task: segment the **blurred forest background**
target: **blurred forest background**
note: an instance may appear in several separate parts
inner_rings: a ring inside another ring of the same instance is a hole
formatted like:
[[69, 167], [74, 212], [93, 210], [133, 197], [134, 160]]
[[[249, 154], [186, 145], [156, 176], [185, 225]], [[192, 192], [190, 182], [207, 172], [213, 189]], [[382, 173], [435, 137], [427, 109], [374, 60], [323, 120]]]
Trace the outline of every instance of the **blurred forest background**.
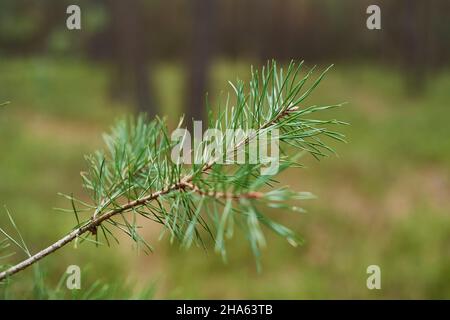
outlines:
[[[188, 119], [204, 117], [205, 92], [213, 105], [228, 88], [227, 80], [248, 79], [250, 65], [260, 66], [273, 57], [284, 64], [292, 59], [305, 60], [307, 67], [336, 65], [309, 100], [310, 104], [349, 102], [347, 107], [327, 114], [353, 124], [343, 129], [350, 143], [336, 146], [341, 156], [319, 162], [305, 158], [306, 168], [282, 177], [283, 182], [295, 189], [314, 192], [320, 199], [303, 203], [308, 213], [300, 215], [280, 214], [280, 218], [307, 239], [304, 247], [292, 248], [280, 239], [268, 234], [269, 244], [263, 255], [263, 273], [257, 274], [251, 251], [239, 236], [229, 246], [230, 261], [225, 265], [213, 252], [197, 248], [185, 251], [158, 239], [160, 227], [145, 224], [144, 232], [157, 251], [147, 256], [129, 248], [133, 245], [125, 240], [118, 246], [98, 248], [88, 242], [76, 249], [69, 246], [40, 263], [42, 284], [48, 288], [56, 288], [68, 265], [77, 264], [83, 269], [82, 290], [75, 294], [62, 287], [58, 290], [36, 291], [32, 271], [24, 271], [6, 288], [0, 288], [3, 298], [52, 297], [54, 291], [64, 297], [87, 298], [122, 298], [139, 297], [139, 291], [158, 298], [450, 298], [450, 67], [450, 2], [445, 0], [345, 1], [315, 0], [104, 0], [1, 0], [0, 5], [0, 102], [11, 101], [10, 105], [0, 108], [0, 204], [6, 204], [13, 213], [31, 250], [35, 252], [57, 239], [74, 225], [73, 217], [58, 213], [51, 208], [71, 205], [56, 196], [57, 191], [82, 195], [79, 173], [84, 167], [83, 155], [102, 146], [101, 135], [121, 115], [140, 112], [164, 115], [175, 125], [183, 112]], [[372, 264], [380, 265], [382, 272], [382, 290], [367, 290], [366, 285], [366, 267]], [[71, 3], [81, 6], [81, 30], [68, 30], [66, 9]], [[368, 30], [366, 9], [371, 3], [381, 6], [381, 30]], [[8, 218], [1, 212], [0, 225], [5, 226]]]

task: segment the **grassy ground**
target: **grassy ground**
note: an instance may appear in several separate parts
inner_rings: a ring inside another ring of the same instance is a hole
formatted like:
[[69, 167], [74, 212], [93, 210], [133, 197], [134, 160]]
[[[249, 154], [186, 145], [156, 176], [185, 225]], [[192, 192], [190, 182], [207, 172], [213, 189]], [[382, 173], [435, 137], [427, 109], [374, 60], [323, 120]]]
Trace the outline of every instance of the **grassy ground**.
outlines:
[[[148, 224], [144, 232], [157, 250], [148, 256], [129, 249], [133, 246], [126, 239], [120, 246], [97, 248], [88, 242], [75, 249], [70, 246], [45, 259], [40, 266], [42, 280], [49, 291], [40, 295], [33, 287], [31, 269], [15, 277], [5, 293], [5, 287], [0, 289], [8, 298], [43, 297], [73, 297], [65, 287], [55, 290], [68, 265], [77, 264], [83, 269], [82, 288], [74, 298], [122, 298], [154, 296], [160, 298], [450, 298], [450, 149], [449, 102], [450, 70], [436, 74], [424, 94], [412, 96], [405, 93], [402, 77], [395, 70], [358, 64], [336, 66], [310, 99], [311, 104], [350, 101], [349, 105], [327, 115], [353, 123], [342, 130], [349, 136], [349, 144], [336, 146], [340, 156], [319, 162], [304, 158], [307, 168], [283, 176], [283, 182], [295, 189], [311, 191], [320, 198], [304, 203], [307, 214], [273, 213], [307, 239], [304, 247], [292, 248], [281, 239], [268, 234], [269, 244], [263, 254], [263, 273], [257, 274], [252, 255], [244, 239], [238, 237], [229, 244], [229, 260], [226, 264], [210, 250], [206, 252], [196, 247], [187, 252], [158, 239], [159, 228]], [[108, 73], [104, 67], [73, 61], [52, 61], [40, 59], [18, 60], [0, 59], [0, 101], [9, 100], [13, 103], [0, 110], [0, 204], [7, 204], [33, 252], [61, 236], [75, 224], [74, 217], [55, 212], [52, 208], [71, 205], [55, 194], [61, 192], [82, 195], [79, 173], [84, 167], [83, 156], [101, 145], [101, 133], [128, 110], [125, 106], [110, 102], [108, 95]], [[183, 73], [178, 65], [161, 65], [154, 76], [161, 112], [175, 122], [182, 105]], [[229, 80], [248, 75], [248, 66], [244, 63], [222, 63], [215, 64], [211, 76], [210, 97], [217, 96]], [[382, 272], [382, 290], [369, 291], [366, 287], [366, 267], [372, 264], [380, 265]], [[1, 212], [0, 225], [5, 226], [6, 216]]]

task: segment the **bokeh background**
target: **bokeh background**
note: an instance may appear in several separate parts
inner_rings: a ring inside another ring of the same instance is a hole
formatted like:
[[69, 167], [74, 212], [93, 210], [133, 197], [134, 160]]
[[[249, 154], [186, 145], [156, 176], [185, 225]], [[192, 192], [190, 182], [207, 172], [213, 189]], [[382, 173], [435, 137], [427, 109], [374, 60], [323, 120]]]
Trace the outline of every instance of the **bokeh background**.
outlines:
[[[102, 146], [101, 134], [123, 115], [140, 112], [165, 115], [173, 125], [182, 113], [197, 119], [202, 118], [205, 93], [213, 100], [228, 88], [227, 80], [248, 79], [250, 65], [260, 66], [273, 57], [285, 64], [291, 59], [305, 60], [307, 67], [336, 65], [307, 102], [311, 104], [349, 102], [348, 106], [327, 114], [352, 124], [342, 129], [350, 143], [335, 145], [340, 155], [319, 162], [304, 157], [307, 168], [283, 176], [281, 181], [295, 189], [314, 192], [320, 199], [304, 202], [305, 214], [279, 213], [280, 220], [289, 225], [306, 239], [304, 247], [292, 248], [285, 241], [267, 233], [269, 246], [262, 252], [263, 273], [257, 273], [253, 256], [244, 239], [238, 236], [228, 245], [230, 259], [226, 265], [211, 249], [193, 248], [187, 251], [158, 238], [160, 227], [149, 224], [141, 231], [156, 249], [150, 256], [133, 249], [132, 243], [124, 237], [120, 245], [98, 248], [87, 242], [75, 248], [70, 245], [41, 261], [39, 281], [30, 269], [18, 274], [7, 288], [0, 288], [3, 298], [45, 297], [42, 287], [53, 297], [102, 298], [131, 298], [144, 296], [158, 298], [450, 298], [450, 45], [449, 0], [342, 1], [322, 0], [176, 0], [123, 1], [1, 0], [0, 5], [0, 101], [12, 101], [0, 110], [0, 204], [8, 206], [33, 253], [57, 239], [75, 225], [74, 216], [56, 212], [51, 208], [71, 206], [57, 191], [84, 197], [79, 173], [85, 166], [83, 156]], [[76, 295], [58, 284], [69, 264], [79, 265], [82, 270], [82, 288]], [[70, 3], [81, 6], [82, 31], [66, 29], [66, 8]], [[380, 265], [382, 272], [382, 290], [366, 289], [366, 267], [373, 264]], [[381, 6], [382, 30], [368, 30], [366, 9], [371, 3]], [[3, 210], [0, 214], [0, 225], [10, 230]], [[19, 252], [11, 261], [22, 258]]]

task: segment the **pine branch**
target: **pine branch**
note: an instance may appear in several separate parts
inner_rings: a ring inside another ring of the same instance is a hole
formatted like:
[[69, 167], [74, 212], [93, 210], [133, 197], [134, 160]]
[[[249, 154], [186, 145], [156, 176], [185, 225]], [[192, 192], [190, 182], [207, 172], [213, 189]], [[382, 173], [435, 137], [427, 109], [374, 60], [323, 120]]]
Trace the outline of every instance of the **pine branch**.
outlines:
[[[74, 230], [53, 244], [18, 264], [0, 273], [0, 281], [24, 269], [76, 239], [87, 239], [90, 233], [98, 244], [98, 229], [102, 230], [103, 237], [109, 246], [109, 237], [115, 238], [108, 227], [115, 227], [129, 236], [138, 244], [151, 248], [138, 233], [137, 216], [141, 216], [161, 224], [170, 232], [171, 241], [176, 239], [186, 246], [190, 246], [193, 242], [202, 245], [202, 234], [206, 233], [214, 239], [216, 251], [226, 256], [225, 239], [232, 236], [235, 224], [245, 232], [255, 257], [260, 257], [260, 248], [265, 245], [261, 224], [285, 238], [293, 245], [301, 244], [301, 239], [291, 230], [273, 221], [259, 210], [258, 205], [264, 204], [270, 207], [299, 210], [287, 204], [290, 200], [302, 200], [311, 198], [311, 194], [292, 191], [286, 188], [274, 188], [277, 183], [273, 176], [260, 174], [264, 158], [255, 163], [232, 164], [220, 161], [222, 155], [228, 159], [242, 153], [245, 159], [250, 159], [251, 144], [264, 133], [280, 131], [279, 139], [285, 146], [279, 159], [279, 172], [297, 165], [296, 160], [305, 151], [318, 158], [334, 151], [319, 138], [326, 137], [343, 141], [343, 135], [327, 129], [327, 125], [345, 123], [335, 120], [319, 120], [309, 119], [304, 116], [341, 105], [300, 107], [304, 101], [319, 83], [329, 68], [324, 71], [306, 91], [300, 94], [301, 90], [312, 74], [312, 69], [301, 79], [297, 80], [302, 64], [291, 62], [285, 75], [274, 61], [258, 72], [253, 70], [248, 93], [243, 82], [238, 80], [236, 84], [231, 84], [235, 93], [234, 103], [227, 99], [225, 106], [220, 106], [216, 117], [210, 109], [208, 126], [222, 132], [226, 129], [245, 129], [244, 133], [236, 137], [230, 151], [227, 147], [225, 153], [209, 155], [207, 145], [201, 143], [189, 151], [189, 156], [195, 159], [200, 155], [200, 161], [191, 165], [173, 162], [172, 151], [179, 142], [169, 138], [169, 131], [164, 120], [158, 118], [149, 122], [143, 117], [133, 120], [119, 122], [110, 135], [105, 136], [106, 151], [101, 150], [88, 157], [89, 170], [82, 173], [84, 187], [90, 192], [92, 203], [87, 203], [70, 196], [64, 196], [70, 200], [72, 209], [63, 211], [73, 212], [78, 223]], [[228, 146], [229, 141], [218, 139], [217, 144], [221, 150]], [[80, 223], [80, 215], [91, 212], [91, 217]], [[180, 121], [177, 129], [181, 129], [184, 122]], [[126, 212], [130, 214], [132, 221], [127, 220]]]

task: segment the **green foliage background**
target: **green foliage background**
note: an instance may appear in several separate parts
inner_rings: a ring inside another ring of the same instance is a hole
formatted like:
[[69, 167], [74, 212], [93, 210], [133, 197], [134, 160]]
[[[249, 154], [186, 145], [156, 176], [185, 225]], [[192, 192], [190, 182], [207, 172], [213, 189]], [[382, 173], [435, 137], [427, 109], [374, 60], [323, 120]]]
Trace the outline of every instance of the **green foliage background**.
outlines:
[[[137, 298], [141, 297], [174, 298], [450, 298], [450, 292], [450, 149], [449, 102], [450, 70], [443, 70], [434, 75], [423, 95], [412, 96], [405, 92], [401, 75], [395, 69], [363, 64], [338, 64], [308, 100], [317, 104], [344, 101], [351, 102], [344, 109], [327, 113], [352, 124], [341, 129], [349, 138], [350, 144], [337, 146], [340, 157], [317, 162], [311, 158], [303, 158], [308, 168], [282, 177], [283, 181], [298, 190], [310, 191], [319, 196], [318, 200], [305, 202], [306, 214], [280, 215], [280, 219], [307, 239], [304, 246], [292, 248], [283, 239], [270, 235], [262, 257], [263, 273], [257, 274], [252, 254], [243, 238], [236, 237], [229, 246], [229, 262], [225, 265], [212, 249], [205, 253], [200, 247], [185, 251], [164, 241], [158, 242], [159, 227], [145, 222], [143, 233], [156, 249], [154, 253], [147, 256], [132, 249], [132, 243], [124, 238], [120, 246], [98, 248], [86, 242], [76, 249], [70, 246], [43, 260], [40, 265], [41, 281], [48, 291], [36, 290], [32, 271], [28, 270], [14, 277], [6, 292], [1, 288], [3, 298]], [[11, 104], [0, 109], [0, 204], [8, 204], [32, 253], [57, 239], [74, 225], [74, 217], [56, 212], [51, 208], [68, 205], [56, 192], [73, 193], [82, 197], [79, 171], [86, 167], [82, 154], [90, 153], [102, 144], [101, 135], [117, 118], [132, 110], [127, 105], [112, 104], [107, 96], [108, 71], [99, 64], [92, 65], [76, 60], [35, 58], [0, 59], [0, 100], [12, 100]], [[159, 64], [152, 75], [161, 109], [175, 125], [182, 105], [183, 90], [185, 70], [178, 64]], [[212, 86], [209, 97], [218, 97], [227, 80], [247, 77], [249, 62], [215, 61], [211, 72]], [[55, 290], [69, 264], [77, 264], [83, 269], [82, 290], [75, 294], [62, 287]], [[382, 291], [366, 289], [366, 267], [373, 263], [382, 268]], [[1, 213], [0, 225], [5, 225], [8, 217]]]

